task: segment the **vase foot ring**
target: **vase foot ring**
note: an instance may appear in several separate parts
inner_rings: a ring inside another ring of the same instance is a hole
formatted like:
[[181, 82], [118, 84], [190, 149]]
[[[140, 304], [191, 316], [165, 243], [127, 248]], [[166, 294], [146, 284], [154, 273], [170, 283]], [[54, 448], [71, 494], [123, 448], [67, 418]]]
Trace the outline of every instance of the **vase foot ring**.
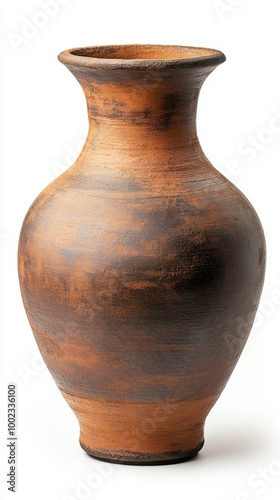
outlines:
[[194, 449], [184, 452], [171, 452], [164, 454], [136, 453], [133, 455], [124, 454], [122, 455], [101, 453], [101, 452], [93, 450], [87, 447], [87, 446], [80, 442], [82, 449], [89, 455], [95, 459], [111, 463], [127, 465], [163, 465], [174, 464], [192, 460], [196, 458], [199, 452], [202, 448], [204, 444], [204, 441]]

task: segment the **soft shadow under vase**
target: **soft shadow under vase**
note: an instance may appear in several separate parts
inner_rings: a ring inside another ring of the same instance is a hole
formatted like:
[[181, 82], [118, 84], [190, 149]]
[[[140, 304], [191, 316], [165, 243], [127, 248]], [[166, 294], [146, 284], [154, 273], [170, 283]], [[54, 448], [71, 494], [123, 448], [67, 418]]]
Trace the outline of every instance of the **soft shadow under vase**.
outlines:
[[196, 131], [196, 111], [199, 92], [204, 80], [225, 58], [220, 51], [188, 47], [135, 45], [95, 47], [65, 51], [59, 57], [81, 84], [87, 100], [89, 119], [89, 133], [83, 150], [75, 164], [48, 186], [35, 200], [24, 220], [19, 243], [19, 275], [23, 300], [30, 323], [44, 360], [64, 397], [79, 419], [81, 445], [89, 454], [101, 459], [123, 463], [152, 464], [170, 463], [194, 457], [203, 445], [205, 419], [229, 379], [248, 337], [257, 308], [263, 284], [265, 261], [265, 243], [260, 221], [247, 199], [209, 163], [200, 146]]

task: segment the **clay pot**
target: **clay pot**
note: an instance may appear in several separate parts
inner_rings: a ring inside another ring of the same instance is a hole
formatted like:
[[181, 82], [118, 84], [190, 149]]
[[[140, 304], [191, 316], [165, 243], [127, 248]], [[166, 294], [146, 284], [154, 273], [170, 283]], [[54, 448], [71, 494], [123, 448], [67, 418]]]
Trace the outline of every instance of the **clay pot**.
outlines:
[[86, 96], [89, 118], [89, 133], [83, 150], [75, 164], [48, 186], [35, 200], [24, 220], [19, 246], [19, 275], [23, 300], [29, 320], [41, 353], [62, 394], [79, 419], [81, 447], [92, 456], [109, 461], [133, 464], [169, 463], [193, 458], [203, 446], [205, 418], [226, 385], [246, 342], [257, 308], [263, 284], [265, 261], [265, 241], [260, 221], [247, 199], [209, 163], [200, 146], [196, 130], [196, 108], [200, 89], [205, 79], [225, 58], [221, 52], [209, 49], [175, 46], [128, 45], [80, 48], [62, 52], [59, 58], [80, 82]]

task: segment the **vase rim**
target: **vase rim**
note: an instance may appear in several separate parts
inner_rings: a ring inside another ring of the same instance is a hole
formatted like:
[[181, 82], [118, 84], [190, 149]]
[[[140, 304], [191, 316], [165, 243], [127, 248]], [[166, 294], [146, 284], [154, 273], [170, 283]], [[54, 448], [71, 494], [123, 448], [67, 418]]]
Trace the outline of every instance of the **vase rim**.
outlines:
[[198, 47], [176, 45], [142, 44], [126, 44], [124, 45], [103, 45], [74, 48], [61, 52], [58, 56], [59, 61], [66, 65], [99, 69], [121, 69], [125, 68], [138, 69], [178, 68], [194, 66], [216, 66], [226, 60], [225, 56], [221, 51], [214, 49]]

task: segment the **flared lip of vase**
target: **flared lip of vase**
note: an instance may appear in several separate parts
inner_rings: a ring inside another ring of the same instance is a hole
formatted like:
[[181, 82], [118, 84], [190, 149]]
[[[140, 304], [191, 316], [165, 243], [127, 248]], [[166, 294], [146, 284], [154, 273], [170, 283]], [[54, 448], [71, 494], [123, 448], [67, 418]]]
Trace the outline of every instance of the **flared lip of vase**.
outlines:
[[181, 68], [192, 66], [197, 66], [201, 67], [208, 66], [216, 66], [226, 60], [225, 56], [221, 51], [214, 49], [198, 47], [176, 45], [132, 44], [124, 45], [109, 45], [91, 46], [79, 48], [74, 48], [61, 52], [58, 56], [59, 61], [66, 65], [71, 66], [84, 67], [100, 69], [123, 69], [121, 68], [142, 69]]

